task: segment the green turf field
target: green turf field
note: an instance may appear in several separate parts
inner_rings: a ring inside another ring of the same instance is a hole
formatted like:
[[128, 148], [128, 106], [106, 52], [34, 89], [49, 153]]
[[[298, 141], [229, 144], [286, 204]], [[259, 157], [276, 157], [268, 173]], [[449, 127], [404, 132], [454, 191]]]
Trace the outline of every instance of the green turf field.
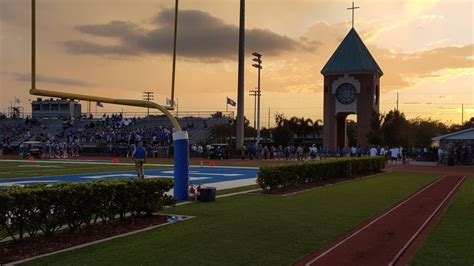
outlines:
[[181, 206], [167, 210], [170, 212], [198, 216], [191, 220], [143, 233], [88, 247], [32, 262], [33, 264], [54, 265], [188, 265], [290, 265], [312, 252], [323, 247], [341, 235], [393, 205], [435, 179], [436, 175], [406, 174], [391, 173], [356, 181], [301, 193], [286, 197], [268, 196], [253, 194], [247, 194], [218, 199], [215, 203], [198, 203]]
[[460, 190], [456, 195], [449, 209], [442, 215], [440, 220], [434, 228], [427, 239], [413, 259], [412, 265], [474, 265], [474, 177], [467, 179]]
[[[75, 174], [98, 173], [102, 173], [126, 171], [132, 171], [135, 169], [133, 165], [129, 163], [124, 165], [125, 164], [95, 163], [58, 162], [42, 162], [18, 161], [14, 162], [8, 161], [0, 161], [0, 178], [30, 177], [43, 176], [72, 175]], [[151, 165], [149, 164], [144, 166], [146, 170], [157, 169], [163, 169], [163, 166]]]

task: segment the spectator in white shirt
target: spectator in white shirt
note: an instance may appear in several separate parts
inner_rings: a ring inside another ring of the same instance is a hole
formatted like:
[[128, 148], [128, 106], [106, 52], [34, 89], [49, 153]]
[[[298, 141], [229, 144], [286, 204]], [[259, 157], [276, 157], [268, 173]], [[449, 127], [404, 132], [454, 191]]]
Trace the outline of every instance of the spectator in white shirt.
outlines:
[[373, 146], [370, 150], [370, 156], [373, 157], [379, 155], [377, 153], [377, 149], [374, 147]]

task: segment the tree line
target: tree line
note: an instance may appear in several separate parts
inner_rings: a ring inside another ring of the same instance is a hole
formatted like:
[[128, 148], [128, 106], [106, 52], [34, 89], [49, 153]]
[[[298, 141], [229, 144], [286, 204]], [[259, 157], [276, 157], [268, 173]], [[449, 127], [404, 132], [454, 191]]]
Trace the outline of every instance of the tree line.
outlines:
[[[427, 118], [421, 118], [407, 119], [403, 112], [396, 110], [391, 110], [385, 114], [373, 113], [371, 118], [370, 127], [371, 127], [367, 137], [370, 144], [374, 145], [414, 147], [415, 146], [426, 147], [431, 145], [431, 139], [436, 136], [474, 127], [474, 116], [462, 125], [458, 124], [447, 124], [435, 119]], [[323, 121], [319, 119], [313, 120], [309, 118], [295, 116], [288, 118], [282, 113], [276, 113], [274, 118], [275, 126], [271, 128], [262, 128], [261, 135], [264, 143], [270, 142], [278, 145], [301, 144], [306, 139], [317, 141], [321, 139], [323, 128]], [[235, 138], [236, 125], [235, 120], [230, 119], [228, 124], [223, 124], [217, 125], [211, 128], [211, 135], [210, 142], [228, 142], [231, 136]], [[357, 122], [352, 120], [348, 120], [347, 124], [348, 146], [355, 146], [357, 142], [356, 136], [357, 126]], [[244, 129], [246, 137], [256, 137], [256, 129], [251, 126], [249, 120], [245, 119], [245, 125]]]

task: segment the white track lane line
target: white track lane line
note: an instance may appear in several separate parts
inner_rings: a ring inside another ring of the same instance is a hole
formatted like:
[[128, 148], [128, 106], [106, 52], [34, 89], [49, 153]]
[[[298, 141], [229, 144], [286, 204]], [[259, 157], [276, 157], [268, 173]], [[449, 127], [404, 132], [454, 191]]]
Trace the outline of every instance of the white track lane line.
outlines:
[[395, 264], [401, 256], [408, 248], [411, 244], [431, 220], [435, 215], [442, 207], [449, 198], [456, 190], [466, 178], [466, 176], [463, 176], [462, 178], [450, 192], [425, 221], [421, 226], [406, 243], [388, 265], [391, 266]]
[[435, 184], [447, 177], [445, 176], [444, 176], [433, 182], [417, 192], [408, 198], [401, 202], [384, 213], [361, 228], [344, 239], [332, 247], [321, 254], [317, 257], [306, 263], [305, 265], [308, 266], [330, 253], [330, 252], [349, 240], [350, 239], [369, 227], [373, 224], [381, 219], [410, 200], [426, 190]]

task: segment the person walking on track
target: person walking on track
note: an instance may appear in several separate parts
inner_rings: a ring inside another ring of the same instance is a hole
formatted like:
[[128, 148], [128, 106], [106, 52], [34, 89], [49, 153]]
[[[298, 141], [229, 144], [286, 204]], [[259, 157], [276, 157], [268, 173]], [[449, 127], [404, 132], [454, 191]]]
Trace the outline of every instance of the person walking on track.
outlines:
[[137, 174], [138, 179], [144, 179], [144, 163], [146, 163], [146, 159], [147, 155], [142, 143], [143, 142], [139, 142], [132, 154], [132, 159], [134, 160], [136, 168]]

